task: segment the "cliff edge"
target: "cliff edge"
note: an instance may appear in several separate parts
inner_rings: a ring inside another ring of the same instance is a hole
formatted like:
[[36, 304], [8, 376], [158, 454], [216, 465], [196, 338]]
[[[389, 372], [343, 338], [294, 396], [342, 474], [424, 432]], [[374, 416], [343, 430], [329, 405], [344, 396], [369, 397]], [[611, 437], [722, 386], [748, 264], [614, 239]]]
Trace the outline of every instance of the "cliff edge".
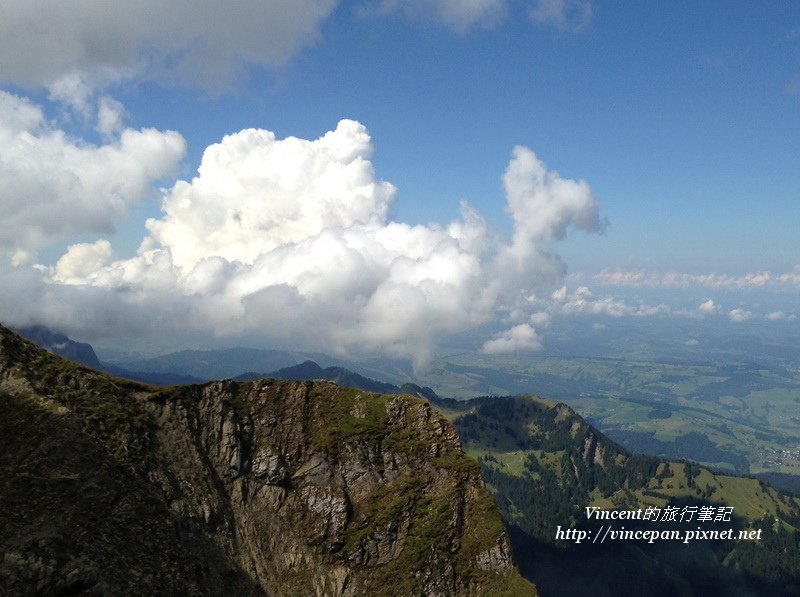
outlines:
[[264, 380], [156, 388], [111, 377], [46, 352], [0, 326], [0, 546], [0, 588], [9, 593], [42, 594], [457, 595], [533, 595], [536, 589], [520, 577], [511, 559], [509, 542], [498, 510], [484, 486], [479, 466], [463, 453], [455, 428], [421, 399], [405, 395], [389, 396], [340, 387], [331, 383]]

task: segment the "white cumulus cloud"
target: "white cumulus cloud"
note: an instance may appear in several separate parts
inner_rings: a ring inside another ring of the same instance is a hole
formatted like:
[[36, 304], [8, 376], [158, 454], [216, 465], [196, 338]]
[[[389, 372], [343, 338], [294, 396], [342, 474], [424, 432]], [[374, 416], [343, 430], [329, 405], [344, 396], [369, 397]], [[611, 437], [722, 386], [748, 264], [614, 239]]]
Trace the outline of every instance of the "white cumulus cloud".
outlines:
[[697, 309], [698, 312], [703, 315], [710, 315], [714, 314], [719, 313], [720, 307], [712, 299], [708, 299], [699, 305]]
[[490, 354], [511, 353], [518, 351], [539, 350], [541, 347], [541, 342], [534, 328], [528, 324], [519, 324], [506, 331], [499, 333], [492, 339], [484, 343], [483, 347], [483, 351]]
[[117, 129], [116, 134], [105, 145], [93, 145], [79, 139], [73, 139], [47, 121], [40, 107], [25, 99], [0, 90], [0, 240], [0, 248], [16, 265], [32, 259], [37, 251], [48, 244], [79, 234], [113, 232], [115, 219], [147, 193], [153, 182], [173, 172], [185, 152], [185, 143], [180, 134], [169, 131], [120, 129], [116, 125], [107, 130]]
[[[262, 338], [332, 351], [383, 350], [424, 362], [441, 338], [487, 323], [507, 312], [529, 313], [527, 321], [487, 343], [486, 350], [533, 349], [541, 344], [535, 329], [548, 325], [549, 315], [532, 312], [531, 289], [559, 279], [564, 267], [554, 247], [572, 225], [592, 232], [602, 230], [597, 203], [586, 182], [568, 180], [551, 171], [528, 148], [516, 147], [504, 177], [508, 210], [514, 222], [514, 237], [507, 243], [488, 231], [482, 216], [464, 202], [459, 216], [447, 225], [410, 225], [387, 218], [396, 188], [378, 178], [371, 163], [372, 144], [366, 128], [354, 121], [345, 121], [316, 140], [278, 139], [268, 130], [244, 130], [207, 148], [196, 177], [163, 190], [162, 217], [147, 221], [148, 234], [134, 257], [114, 261], [108, 241], [74, 244], [49, 272], [51, 289], [66, 296], [107, 297], [106, 311], [152, 312], [154, 323], [138, 331], [190, 330], [221, 335], [257, 334]], [[52, 317], [52, 305], [32, 301], [16, 317], [33, 319], [39, 306]]]
[[634, 305], [620, 298], [607, 295], [599, 297], [595, 297], [593, 292], [586, 286], [580, 286], [570, 294], [566, 286], [562, 286], [551, 294], [552, 303], [548, 306], [553, 314], [570, 315], [598, 315], [618, 318], [628, 316], [639, 317], [663, 315], [673, 313], [669, 307], [663, 304], [652, 305], [639, 301]]
[[800, 287], [800, 265], [796, 265], [792, 272], [786, 272], [778, 276], [778, 280], [782, 283], [798, 287]]
[[732, 310], [728, 313], [729, 317], [733, 322], [738, 323], [746, 321], [753, 317], [753, 313], [747, 310], [741, 308], [737, 308]]
[[57, 262], [54, 271], [54, 279], [60, 282], [74, 282], [80, 284], [86, 278], [110, 263], [112, 256], [112, 248], [109, 241], [101, 239], [93, 243], [80, 243], [69, 246], [67, 251]]
[[379, 224], [384, 221], [388, 207], [394, 197], [395, 189], [391, 184], [377, 180], [369, 159], [372, 150], [369, 136], [363, 124], [345, 120], [333, 131], [314, 141], [292, 138], [277, 140], [271, 131], [250, 129], [228, 136], [205, 151], [195, 179], [190, 182], [179, 181], [163, 199], [164, 218], [148, 220], [147, 226], [159, 246], [170, 248], [175, 265], [188, 270], [200, 260], [211, 256], [252, 264], [256, 258], [284, 245], [300, 242], [330, 228], [348, 228], [358, 225]]
[[[599, 217], [599, 205], [587, 182], [563, 178], [555, 171], [551, 170], [527, 147], [514, 147], [511, 160], [503, 176], [503, 181], [507, 199], [507, 210], [513, 218], [514, 230], [511, 243], [501, 248], [498, 260], [500, 264], [498, 277], [516, 276], [525, 279], [535, 279], [548, 285], [557, 282], [565, 274], [566, 268], [560, 257], [549, 250], [553, 243], [564, 238], [568, 227], [573, 226], [591, 232], [602, 232], [605, 224]], [[504, 282], [507, 286], [513, 286], [507, 278]]]

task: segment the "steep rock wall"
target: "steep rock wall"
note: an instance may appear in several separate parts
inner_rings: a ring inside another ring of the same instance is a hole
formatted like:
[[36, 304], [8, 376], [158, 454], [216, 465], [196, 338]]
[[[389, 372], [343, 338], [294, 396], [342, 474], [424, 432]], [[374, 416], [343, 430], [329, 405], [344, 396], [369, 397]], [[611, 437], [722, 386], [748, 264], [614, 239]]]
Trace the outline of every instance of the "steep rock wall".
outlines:
[[160, 389], [116, 379], [50, 355], [0, 326], [0, 432], [4, 483], [0, 495], [7, 506], [0, 514], [0, 588], [31, 593], [141, 594], [396, 595], [524, 595], [536, 592], [515, 570], [500, 515], [485, 487], [478, 466], [463, 453], [455, 429], [422, 400], [408, 396], [386, 396], [338, 387], [329, 382], [225, 381]]

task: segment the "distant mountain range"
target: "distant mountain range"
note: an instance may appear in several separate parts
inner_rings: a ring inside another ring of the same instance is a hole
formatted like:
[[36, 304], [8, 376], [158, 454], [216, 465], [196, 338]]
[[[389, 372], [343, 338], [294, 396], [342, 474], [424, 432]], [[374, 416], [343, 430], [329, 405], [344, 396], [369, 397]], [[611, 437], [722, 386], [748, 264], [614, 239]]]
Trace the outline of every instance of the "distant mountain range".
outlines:
[[48, 351], [96, 369], [104, 368], [89, 343], [76, 342], [65, 335], [40, 325], [36, 325], [15, 329], [19, 334]]
[[341, 386], [358, 388], [367, 391], [389, 394], [398, 394], [402, 393], [414, 395], [430, 400], [438, 398], [434, 390], [428, 387], [421, 387], [417, 384], [407, 383], [400, 386], [375, 380], [361, 375], [345, 368], [332, 366], [324, 369], [314, 361], [308, 360], [302, 363], [265, 374], [247, 373], [237, 376], [237, 380], [251, 380], [266, 377], [287, 380], [324, 380], [331, 381]]
[[[239, 347], [215, 350], [186, 350], [146, 359], [118, 364], [104, 363], [99, 360], [90, 344], [74, 341], [65, 335], [42, 326], [32, 326], [15, 330], [20, 334], [50, 352], [117, 376], [154, 385], [192, 384], [210, 380], [231, 378], [240, 381], [268, 378], [290, 380], [323, 380], [332, 381], [338, 385], [387, 394], [405, 393], [429, 399], [439, 398], [432, 389], [407, 382], [401, 386], [375, 380], [340, 366], [321, 367], [317, 362], [306, 358], [309, 353], [278, 350], [266, 350]], [[322, 354], [314, 354], [315, 358], [330, 361], [332, 357]]]
[[248, 372], [257, 372], [264, 373], [295, 365], [311, 358], [322, 360], [326, 359], [326, 355], [312, 355], [308, 353], [278, 350], [270, 350], [237, 347], [212, 350], [185, 350], [147, 359], [115, 363], [119, 368], [135, 373], [141, 374], [159, 373], [163, 374], [176, 373], [204, 381], [215, 379], [233, 378]]
[[48, 351], [81, 364], [125, 378], [155, 385], [168, 385], [200, 382], [200, 378], [170, 370], [165, 370], [163, 366], [158, 366], [153, 370], [131, 370], [117, 365], [101, 362], [90, 344], [73, 340], [64, 334], [40, 325], [18, 328], [14, 330], [22, 336]]

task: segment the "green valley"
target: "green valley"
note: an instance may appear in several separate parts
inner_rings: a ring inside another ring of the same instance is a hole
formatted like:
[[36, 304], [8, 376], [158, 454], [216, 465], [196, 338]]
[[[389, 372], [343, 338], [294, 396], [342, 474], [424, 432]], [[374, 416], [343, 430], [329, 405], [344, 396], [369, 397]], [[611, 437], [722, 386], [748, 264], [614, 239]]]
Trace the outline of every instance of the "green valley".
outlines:
[[522, 355], [498, 356], [463, 352], [446, 355], [417, 380], [446, 396], [507, 395], [533, 391], [568, 404], [608, 435], [632, 451], [699, 461], [713, 468], [753, 474], [767, 472], [800, 475], [800, 373], [788, 366], [747, 363], [693, 363], [659, 362], [601, 358]]
[[[435, 403], [457, 428], [467, 451], [481, 463], [483, 472], [509, 526], [516, 557], [524, 575], [534, 579], [544, 594], [570, 594], [588, 590], [598, 595], [699, 595], [796, 594], [800, 587], [800, 499], [775, 490], [758, 479], [719, 473], [691, 462], [632, 454], [594, 429], [566, 405], [529, 395], [513, 397], [484, 397], [466, 401], [440, 400]], [[590, 534], [604, 531], [601, 521], [586, 519], [587, 506], [608, 510], [641, 510], [656, 514], [648, 520], [616, 521], [614, 531], [690, 531], [700, 538], [728, 530], [735, 539], [740, 531], [760, 537], [759, 541], [728, 539], [702, 540], [614, 541], [606, 543], [581, 543], [557, 538], [558, 529], [581, 529]], [[726, 512], [726, 517], [705, 520], [699, 512]]]

